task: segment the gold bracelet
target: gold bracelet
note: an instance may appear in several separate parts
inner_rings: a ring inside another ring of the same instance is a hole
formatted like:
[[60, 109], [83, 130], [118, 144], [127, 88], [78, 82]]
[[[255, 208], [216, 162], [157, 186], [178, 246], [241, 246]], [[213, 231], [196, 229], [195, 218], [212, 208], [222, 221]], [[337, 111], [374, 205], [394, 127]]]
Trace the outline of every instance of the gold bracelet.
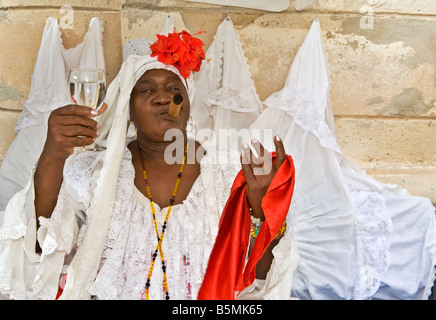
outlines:
[[[251, 235], [253, 238], [257, 238], [257, 236], [262, 224], [263, 224], [263, 221], [260, 220], [260, 218], [254, 218], [252, 215], [251, 217], [251, 227], [250, 231]], [[286, 219], [279, 231], [275, 237], [275, 239], [279, 239], [282, 236], [286, 229], [287, 225]]]
[[277, 234], [275, 238], [276, 240], [281, 238], [285, 231], [287, 226], [287, 223], [286, 218], [281, 228]]

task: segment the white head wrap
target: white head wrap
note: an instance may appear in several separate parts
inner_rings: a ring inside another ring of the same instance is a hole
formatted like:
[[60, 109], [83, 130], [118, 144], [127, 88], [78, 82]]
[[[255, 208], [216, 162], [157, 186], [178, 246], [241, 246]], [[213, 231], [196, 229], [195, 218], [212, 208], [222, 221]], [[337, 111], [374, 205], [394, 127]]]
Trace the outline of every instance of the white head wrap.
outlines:
[[171, 65], [166, 66], [166, 65], [160, 62], [156, 58], [152, 58], [148, 56], [143, 57], [143, 58], [136, 62], [135, 67], [135, 71], [134, 75], [135, 79], [135, 84], [139, 79], [146, 71], [154, 69], [163, 69], [168, 70], [178, 75], [182, 82], [185, 86], [187, 90], [189, 98], [191, 102], [193, 101], [195, 88], [192, 74], [186, 79], [182, 77], [178, 69]]
[[[105, 102], [108, 104], [108, 110], [99, 117], [98, 121], [101, 126], [99, 139], [95, 142], [107, 146], [103, 158], [100, 172], [92, 201], [87, 213], [89, 220], [83, 241], [68, 270], [67, 281], [61, 299], [89, 299], [91, 295], [88, 291], [96, 276], [100, 263], [112, 214], [116, 193], [116, 188], [120, 167], [127, 141], [126, 137], [129, 115], [130, 95], [137, 81], [146, 71], [154, 69], [165, 69], [173, 72], [181, 78], [187, 89], [190, 101], [192, 101], [194, 93], [194, 83], [192, 75], [186, 80], [181, 76], [177, 68], [168, 66], [149, 56], [131, 55], [124, 61], [118, 74], [109, 86]], [[71, 161], [71, 156], [67, 161]]]

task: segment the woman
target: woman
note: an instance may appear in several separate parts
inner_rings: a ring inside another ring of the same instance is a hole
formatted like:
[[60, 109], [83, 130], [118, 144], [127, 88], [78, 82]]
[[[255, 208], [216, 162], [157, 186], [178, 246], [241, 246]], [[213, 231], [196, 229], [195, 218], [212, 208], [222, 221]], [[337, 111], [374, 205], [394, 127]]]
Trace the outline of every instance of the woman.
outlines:
[[[297, 259], [297, 253], [284, 224], [293, 188], [292, 159], [286, 155], [279, 137], [275, 138], [276, 153], [274, 165], [268, 163], [269, 156], [257, 140], [252, 145], [265, 160], [263, 164], [253, 156], [248, 146], [244, 144], [242, 157], [235, 162], [234, 156], [188, 140], [186, 131], [193, 94], [192, 70], [198, 70], [198, 65], [188, 67], [168, 60], [163, 64], [157, 47], [157, 56], [129, 57], [108, 90], [107, 103], [97, 112], [83, 106], [69, 105], [53, 111], [49, 119], [47, 139], [34, 174], [28, 185], [12, 199], [6, 210], [5, 223], [0, 233], [0, 273], [3, 277], [0, 287], [2, 293], [10, 294], [12, 298], [39, 298], [84, 299], [93, 296], [99, 299], [169, 299], [220, 298], [219, 291], [232, 292], [226, 298], [233, 298], [234, 294], [244, 289], [239, 298], [288, 298], [290, 292], [292, 275]], [[198, 53], [198, 40], [184, 32], [159, 39], [157, 45], [169, 39], [175, 40], [182, 47]], [[245, 253], [234, 244], [248, 244], [247, 214], [250, 207], [253, 219], [250, 259], [243, 274]], [[174, 94], [181, 94], [184, 102], [176, 119], [167, 113]], [[171, 163], [166, 160], [173, 145], [179, 141], [184, 152]], [[95, 141], [108, 147], [104, 152], [84, 152], [79, 147], [90, 145]], [[128, 117], [137, 129], [136, 139], [126, 139]], [[182, 133], [183, 139], [168, 140], [165, 135], [171, 129]], [[57, 285], [61, 272], [66, 283], [59, 292]], [[207, 270], [209, 256], [213, 262]], [[266, 218], [263, 229], [258, 225]], [[100, 125], [92, 118], [99, 116]], [[203, 279], [205, 284], [199, 295]], [[186, 157], [195, 154], [191, 161]], [[236, 234], [238, 238], [227, 238]], [[229, 285], [224, 289], [221, 283]]]

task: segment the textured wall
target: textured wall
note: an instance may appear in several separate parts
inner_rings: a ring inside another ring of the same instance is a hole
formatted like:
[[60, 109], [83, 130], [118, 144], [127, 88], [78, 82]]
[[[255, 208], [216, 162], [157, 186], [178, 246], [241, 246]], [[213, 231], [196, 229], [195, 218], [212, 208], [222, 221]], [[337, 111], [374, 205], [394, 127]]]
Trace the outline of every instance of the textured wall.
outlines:
[[2, 0], [0, 6], [0, 162], [14, 136], [13, 127], [29, 91], [31, 76], [45, 20], [50, 15], [62, 20], [61, 5], [68, 4], [74, 8], [74, 28], [63, 30], [64, 45], [71, 47], [82, 41], [91, 17], [99, 15], [105, 22], [104, 41], [108, 78], [113, 79], [122, 61], [122, 45], [132, 38], [143, 37], [154, 39], [156, 33], [161, 31], [166, 15], [172, 14], [177, 30], [185, 28], [192, 32], [203, 30], [207, 32], [200, 35], [207, 48], [212, 41], [217, 27], [226, 16], [230, 15], [240, 36], [261, 100], [283, 87], [291, 63], [314, 18], [320, 18], [325, 47], [329, 60], [332, 85], [331, 98], [336, 119], [338, 140], [345, 155], [360, 165], [379, 180], [398, 184], [408, 189], [410, 193], [427, 197], [436, 202], [436, 1], [432, 0], [352, 0], [321, 0], [315, 5], [301, 12], [294, 11], [293, 0], [289, 9], [280, 13], [171, 0], [126, 0], [70, 1], [64, 4], [54, 0], [26, 1]]
[[[103, 0], [90, 2], [77, 0], [64, 3], [59, 1], [49, 0], [30, 1], [26, 0], [0, 0], [0, 163], [4, 157], [10, 144], [15, 136], [14, 127], [17, 120], [30, 91], [30, 83], [46, 19], [50, 17], [55, 17], [60, 21], [60, 25], [66, 27], [61, 31], [64, 48], [71, 48], [83, 41], [91, 18], [95, 16], [101, 17], [104, 22], [104, 37], [103, 44], [105, 48], [105, 59], [108, 71], [108, 79], [113, 79], [117, 72], [121, 62], [120, 10], [121, 6], [120, 2]], [[69, 12], [60, 8], [65, 4], [71, 5], [73, 8], [71, 21], [66, 20]]]

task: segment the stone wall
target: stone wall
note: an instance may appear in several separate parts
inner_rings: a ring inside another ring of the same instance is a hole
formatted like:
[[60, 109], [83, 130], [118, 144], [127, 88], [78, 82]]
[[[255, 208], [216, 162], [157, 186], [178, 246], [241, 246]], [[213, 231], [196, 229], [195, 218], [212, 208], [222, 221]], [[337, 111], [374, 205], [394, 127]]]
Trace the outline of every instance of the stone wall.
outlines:
[[46, 17], [65, 18], [65, 11], [60, 11], [61, 5], [71, 5], [74, 10], [74, 27], [63, 31], [63, 42], [66, 47], [73, 47], [82, 41], [91, 17], [98, 16], [104, 20], [104, 48], [109, 81], [115, 76], [122, 61], [122, 47], [128, 40], [138, 37], [155, 38], [155, 34], [160, 32], [167, 15], [172, 14], [177, 30], [185, 28], [192, 32], [203, 30], [207, 32], [199, 36], [205, 43], [205, 50], [211, 44], [217, 27], [227, 15], [231, 17], [240, 36], [260, 98], [264, 100], [272, 93], [282, 88], [293, 59], [314, 18], [320, 19], [326, 51], [328, 55], [332, 85], [331, 99], [336, 119], [337, 137], [344, 154], [379, 180], [404, 186], [412, 194], [428, 197], [436, 204], [436, 1], [432, 0], [322, 0], [308, 9], [296, 12], [293, 0], [288, 10], [279, 13], [174, 0], [101, 0], [93, 1], [73, 0], [63, 3], [52, 0], [1, 0], [0, 8], [0, 162], [14, 137], [13, 128], [29, 92], [31, 77]]

